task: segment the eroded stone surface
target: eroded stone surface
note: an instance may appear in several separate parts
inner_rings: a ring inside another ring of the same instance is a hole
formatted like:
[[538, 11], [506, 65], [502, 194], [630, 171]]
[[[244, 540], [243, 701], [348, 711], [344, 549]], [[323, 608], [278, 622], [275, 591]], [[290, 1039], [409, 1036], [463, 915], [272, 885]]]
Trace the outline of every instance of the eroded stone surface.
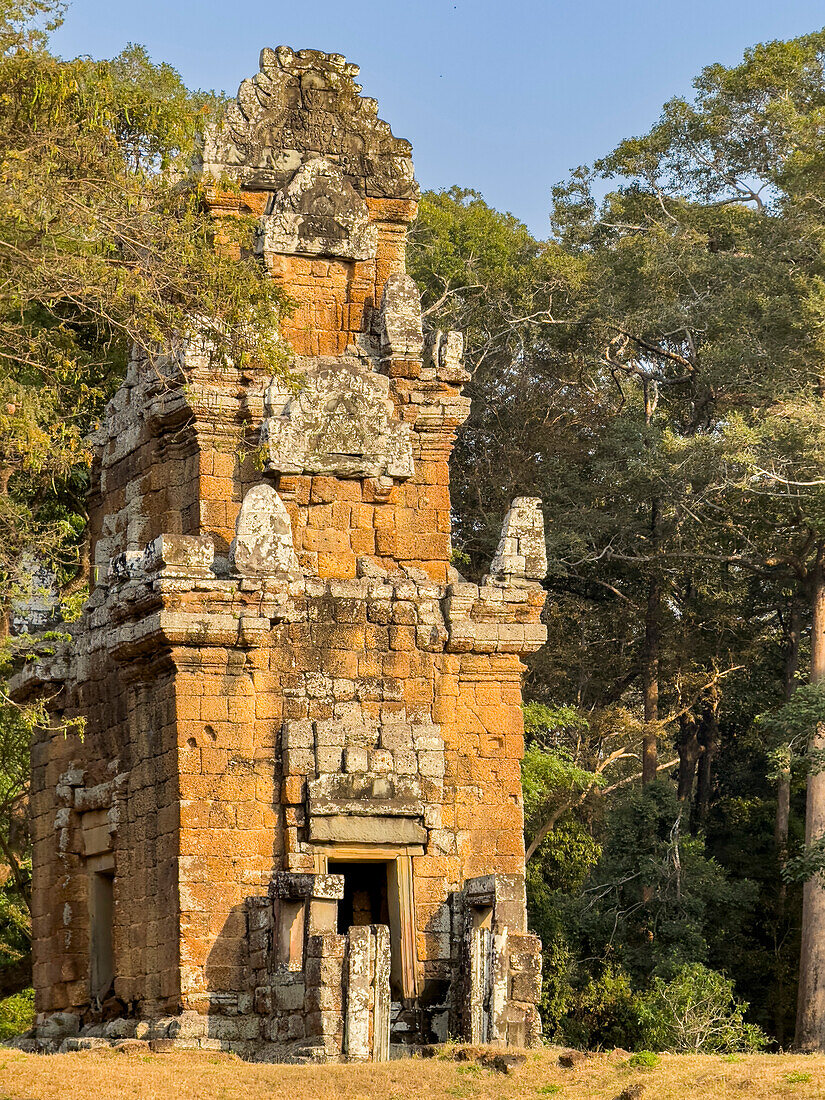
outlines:
[[[38, 1050], [55, 1050], [66, 1040], [124, 1041], [236, 1052], [247, 1059], [302, 1062], [385, 1056], [389, 1044], [409, 1046], [482, 1031], [498, 1046], [536, 1043], [540, 954], [526, 927], [520, 762], [523, 751], [522, 658], [545, 640], [538, 503], [516, 500], [505, 524], [502, 550], [481, 586], [464, 582], [451, 567], [449, 461], [456, 431], [469, 412], [459, 333], [423, 333], [417, 288], [404, 272], [405, 234], [416, 208], [408, 145], [395, 139], [353, 82], [354, 68], [335, 55], [264, 51], [260, 74], [244, 84], [220, 134], [206, 143], [212, 209], [230, 255], [235, 214], [262, 216], [261, 261], [297, 305], [284, 324], [300, 386], [273, 382], [263, 366], [214, 363], [203, 343], [188, 342], [149, 357], [139, 349], [95, 436], [88, 526], [95, 571], [90, 599], [70, 638], [26, 663], [12, 683], [16, 699], [41, 699], [62, 718], [83, 717], [84, 736], [44, 728], [32, 746], [33, 926]], [[90, 977], [114, 971], [113, 983], [90, 997]], [[226, 169], [241, 186], [221, 192], [218, 176]], [[109, 906], [111, 954], [99, 929]]]
[[343, 477], [382, 477], [407, 478], [413, 475], [412, 445], [408, 425], [393, 420], [394, 405], [389, 396], [389, 380], [365, 367], [355, 359], [343, 358], [334, 361], [323, 360], [306, 370], [300, 392], [281, 406], [281, 389], [274, 384], [268, 397], [269, 408], [274, 411], [280, 407], [280, 415], [268, 417], [263, 423], [262, 438], [268, 447], [267, 470], [287, 474], [331, 474]]
[[348, 182], [339, 168], [324, 158], [317, 158], [303, 164], [286, 187], [275, 196], [270, 209], [262, 219], [260, 251], [295, 255], [328, 256], [354, 260], [368, 260], [376, 255], [378, 227], [371, 222], [365, 201]]
[[12, 585], [12, 629], [15, 634], [28, 634], [44, 630], [57, 620], [60, 598], [60, 593], [56, 575], [41, 561], [31, 555], [26, 555], [18, 568], [17, 576]]
[[500, 541], [490, 569], [491, 576], [520, 577], [542, 581], [547, 573], [547, 560], [543, 518], [540, 498], [519, 497], [514, 499], [505, 518]]
[[420, 296], [416, 283], [407, 275], [400, 273], [390, 276], [387, 280], [381, 302], [380, 315], [380, 333], [382, 355], [403, 358], [420, 356], [423, 348]]
[[278, 190], [308, 157], [315, 158], [319, 153], [339, 166], [353, 185], [369, 195], [398, 198], [417, 197], [409, 142], [394, 137], [388, 125], [378, 118], [376, 100], [360, 96], [361, 87], [354, 80], [360, 69], [340, 55], [281, 47], [261, 50], [259, 74], [241, 83], [236, 101], [230, 104], [223, 125], [206, 138], [202, 155], [204, 173], [219, 177], [226, 172], [253, 189]]
[[271, 485], [261, 484], [250, 489], [245, 495], [236, 524], [236, 534], [230, 548], [230, 563], [243, 575], [271, 574], [295, 577], [300, 576], [300, 570], [293, 546], [291, 525], [288, 513], [276, 491]]

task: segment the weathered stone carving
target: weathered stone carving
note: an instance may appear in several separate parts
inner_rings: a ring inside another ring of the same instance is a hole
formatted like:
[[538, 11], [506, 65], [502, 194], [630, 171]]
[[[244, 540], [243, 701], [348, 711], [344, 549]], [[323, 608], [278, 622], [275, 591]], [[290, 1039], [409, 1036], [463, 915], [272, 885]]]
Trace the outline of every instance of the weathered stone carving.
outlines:
[[214, 562], [214, 544], [210, 537], [182, 536], [172, 536], [165, 534], [158, 536], [147, 545], [139, 560], [138, 568], [147, 574], [161, 570], [167, 571], [170, 575], [177, 572], [184, 576], [192, 576], [200, 572], [204, 575], [208, 575]]
[[376, 254], [377, 226], [370, 222], [368, 209], [363, 199], [345, 178], [339, 168], [324, 158], [317, 158], [302, 165], [287, 186], [273, 198], [270, 209], [262, 219], [259, 247], [262, 252], [335, 257], [356, 260], [372, 259]]
[[497, 551], [490, 568], [490, 576], [496, 576], [542, 580], [546, 576], [548, 567], [543, 518], [540, 498], [518, 497], [513, 500], [505, 518]]
[[25, 634], [43, 630], [56, 620], [60, 599], [59, 587], [55, 573], [33, 555], [26, 555], [21, 561], [18, 569], [16, 582], [12, 588], [17, 590], [12, 603], [12, 629], [15, 634]]
[[236, 522], [236, 535], [230, 547], [230, 561], [237, 571], [245, 575], [285, 575], [295, 578], [301, 574], [293, 546], [290, 520], [287, 511], [274, 488], [266, 483], [251, 488], [245, 496]]
[[348, 933], [346, 975], [345, 1047], [348, 1060], [353, 1062], [384, 1061], [389, 1059], [390, 1022], [390, 942], [388, 929], [380, 924], [351, 928]]
[[327, 775], [309, 782], [307, 793], [310, 838], [315, 841], [327, 842], [414, 845], [426, 845], [428, 834], [423, 825], [424, 807], [420, 781], [416, 777], [368, 774]]
[[464, 342], [462, 333], [454, 330], [443, 332], [436, 330], [427, 334], [424, 343], [423, 355], [426, 366], [434, 375], [443, 380], [464, 383], [471, 376], [464, 366], [463, 359]]
[[[392, 420], [393, 403], [389, 396], [389, 379], [369, 370], [352, 357], [337, 360], [323, 359], [306, 372], [303, 387], [297, 396], [287, 401], [280, 414], [268, 417], [262, 425], [262, 439], [269, 451], [264, 465], [268, 471], [290, 474], [308, 473], [333, 474], [347, 478], [388, 476], [404, 480], [413, 474], [412, 451], [408, 425]], [[282, 391], [276, 384], [267, 396], [268, 411], [279, 408]]]
[[236, 100], [229, 105], [222, 125], [206, 136], [202, 153], [203, 172], [218, 178], [225, 172], [252, 189], [280, 190], [304, 161], [322, 156], [335, 163], [358, 191], [371, 197], [418, 198], [409, 142], [394, 137], [387, 123], [378, 118], [376, 100], [360, 96], [361, 86], [353, 81], [360, 69], [341, 56], [310, 50], [293, 51], [283, 45], [274, 50], [267, 48], [261, 51], [259, 74], [242, 82]]
[[406, 274], [395, 274], [387, 279], [380, 307], [379, 327], [382, 356], [405, 358], [420, 355], [423, 347], [420, 295], [415, 282]]
[[474, 1043], [506, 1044], [521, 1047], [535, 1045], [540, 1035], [540, 1021], [535, 1006], [540, 996], [541, 976], [541, 944], [537, 937], [520, 931], [524, 924], [525, 894], [523, 877], [514, 875], [486, 875], [466, 881], [463, 893], [464, 914], [463, 1021], [468, 1039]]
[[386, 817], [393, 816], [422, 817], [424, 808], [421, 784], [417, 776], [403, 776], [369, 773], [365, 772], [360, 774], [350, 773], [344, 775], [327, 773], [309, 782], [307, 791], [310, 814], [366, 816], [373, 814]]

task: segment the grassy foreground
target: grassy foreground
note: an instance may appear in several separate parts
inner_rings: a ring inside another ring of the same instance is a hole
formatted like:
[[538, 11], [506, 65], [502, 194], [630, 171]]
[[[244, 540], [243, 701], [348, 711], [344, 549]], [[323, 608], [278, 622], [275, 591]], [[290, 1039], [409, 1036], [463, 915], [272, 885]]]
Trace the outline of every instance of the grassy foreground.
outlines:
[[[154, 1054], [88, 1051], [43, 1057], [0, 1048], [0, 1100], [248, 1100], [277, 1096], [286, 1100], [503, 1100], [556, 1096], [561, 1100], [616, 1100], [625, 1089], [645, 1100], [714, 1100], [723, 1096], [758, 1100], [792, 1096], [804, 1100], [825, 1100], [825, 1057], [788, 1055], [707, 1056], [662, 1055], [658, 1065], [649, 1069], [631, 1066], [624, 1051], [589, 1056], [568, 1070], [558, 1065], [559, 1048], [528, 1053], [526, 1063], [507, 1075], [472, 1062], [417, 1058], [365, 1066], [296, 1067], [247, 1064], [230, 1054], [197, 1052]], [[631, 1086], [643, 1085], [641, 1093]]]

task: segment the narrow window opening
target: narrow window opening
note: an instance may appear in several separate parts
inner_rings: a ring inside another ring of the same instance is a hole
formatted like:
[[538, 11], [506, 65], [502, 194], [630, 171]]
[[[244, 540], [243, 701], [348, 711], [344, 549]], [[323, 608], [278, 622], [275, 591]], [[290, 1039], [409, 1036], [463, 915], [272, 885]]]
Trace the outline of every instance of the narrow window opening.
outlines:
[[111, 871], [91, 872], [89, 897], [90, 909], [90, 981], [92, 998], [100, 1004], [112, 993], [115, 974], [114, 945], [113, 940], [114, 904], [114, 877]]

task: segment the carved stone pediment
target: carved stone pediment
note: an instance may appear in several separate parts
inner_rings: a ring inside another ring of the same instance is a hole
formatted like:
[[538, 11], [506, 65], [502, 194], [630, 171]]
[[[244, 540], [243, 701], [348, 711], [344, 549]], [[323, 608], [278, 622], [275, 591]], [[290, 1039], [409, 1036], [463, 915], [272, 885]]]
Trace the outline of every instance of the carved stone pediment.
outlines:
[[273, 198], [270, 211], [263, 217], [259, 248], [264, 252], [333, 257], [356, 260], [367, 260], [375, 257], [378, 232], [377, 226], [370, 223], [368, 210], [364, 200], [344, 177], [340, 169], [324, 158], [316, 158], [300, 167], [288, 185]]
[[389, 125], [378, 117], [376, 100], [360, 95], [361, 86], [354, 82], [359, 68], [340, 55], [308, 50], [294, 51], [285, 46], [262, 50], [259, 73], [241, 83], [236, 100], [229, 104], [221, 124], [205, 135], [202, 156], [203, 173], [219, 178], [226, 173], [251, 190], [280, 190], [303, 163], [321, 156], [335, 163], [359, 193], [375, 197], [418, 198], [418, 187], [414, 178], [410, 143], [393, 135]]
[[412, 476], [414, 469], [409, 426], [392, 419], [394, 408], [389, 392], [389, 381], [385, 376], [374, 373], [356, 360], [347, 357], [340, 359], [321, 359], [306, 372], [304, 388], [284, 403], [282, 392], [273, 385], [267, 395], [267, 411], [276, 414], [264, 419], [261, 437], [269, 452], [264, 465], [269, 471], [287, 474], [307, 473], [333, 475], [350, 478], [387, 476], [402, 479]]

